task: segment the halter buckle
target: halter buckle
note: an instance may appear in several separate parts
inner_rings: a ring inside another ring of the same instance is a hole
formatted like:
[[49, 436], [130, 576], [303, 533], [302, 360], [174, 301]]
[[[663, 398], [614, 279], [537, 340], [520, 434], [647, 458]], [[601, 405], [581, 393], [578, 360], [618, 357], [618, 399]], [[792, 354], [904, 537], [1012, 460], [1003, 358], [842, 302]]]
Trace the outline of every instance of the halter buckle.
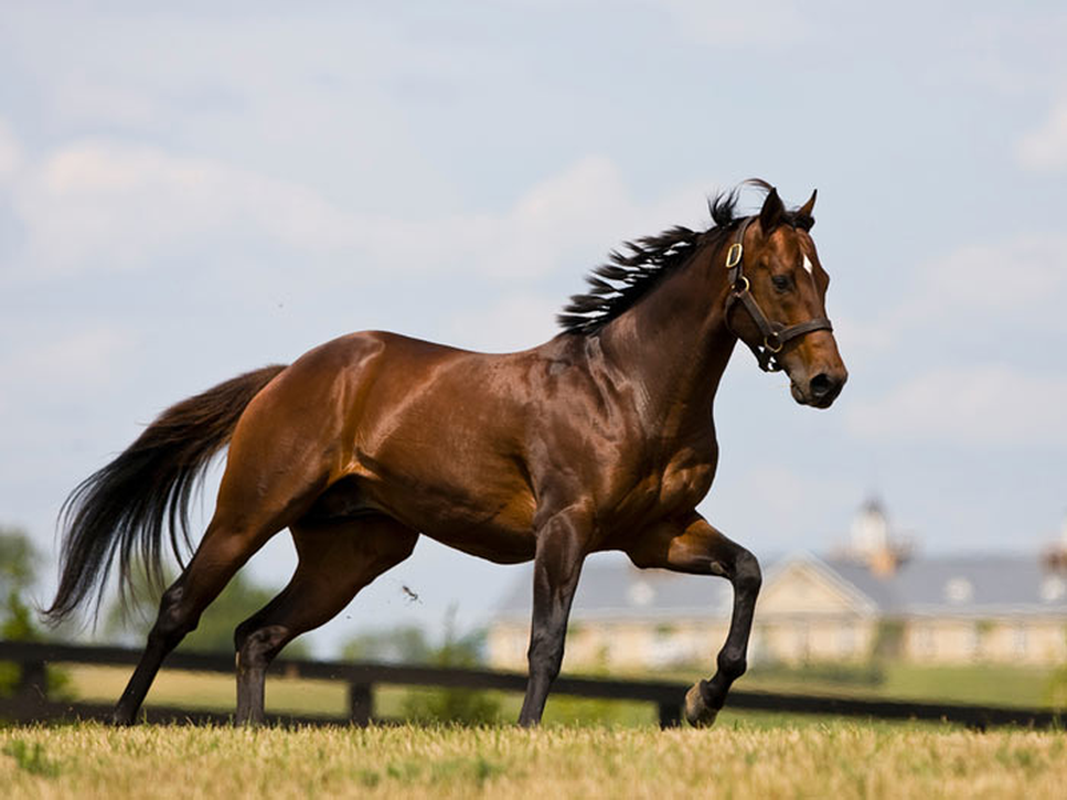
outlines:
[[785, 344], [781, 341], [777, 332], [773, 332], [764, 337], [764, 346], [767, 351], [773, 354], [778, 354], [782, 349]]
[[727, 269], [733, 269], [741, 262], [743, 253], [743, 247], [741, 243], [737, 242], [731, 244], [727, 252], [726, 261], [725, 265]]

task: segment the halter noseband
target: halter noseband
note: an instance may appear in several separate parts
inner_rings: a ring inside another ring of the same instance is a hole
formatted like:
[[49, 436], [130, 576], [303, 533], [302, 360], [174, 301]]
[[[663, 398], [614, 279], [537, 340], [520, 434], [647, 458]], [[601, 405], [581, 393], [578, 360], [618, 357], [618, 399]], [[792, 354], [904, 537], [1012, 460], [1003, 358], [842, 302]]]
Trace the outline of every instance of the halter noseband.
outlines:
[[729, 316], [734, 305], [740, 301], [763, 336], [762, 344], [746, 343], [755, 355], [761, 369], [767, 373], [784, 369], [776, 357], [787, 342], [817, 330], [833, 330], [830, 320], [822, 316], [790, 326], [768, 320], [750, 290], [750, 282], [743, 272], [743, 241], [745, 233], [755, 217], [748, 217], [740, 225], [734, 240], [728, 248], [725, 265], [728, 271], [728, 278], [732, 288], [726, 300], [725, 311], [725, 322], [728, 330], [737, 335], [730, 327]]

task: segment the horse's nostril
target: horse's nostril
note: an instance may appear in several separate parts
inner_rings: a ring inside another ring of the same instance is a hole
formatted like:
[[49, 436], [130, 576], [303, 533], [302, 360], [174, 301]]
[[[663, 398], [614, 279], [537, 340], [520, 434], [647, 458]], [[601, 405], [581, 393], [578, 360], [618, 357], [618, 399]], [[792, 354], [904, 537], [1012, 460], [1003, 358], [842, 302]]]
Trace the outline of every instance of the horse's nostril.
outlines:
[[826, 373], [820, 373], [810, 380], [810, 391], [813, 397], [818, 398], [822, 398], [829, 394], [834, 389], [834, 382]]

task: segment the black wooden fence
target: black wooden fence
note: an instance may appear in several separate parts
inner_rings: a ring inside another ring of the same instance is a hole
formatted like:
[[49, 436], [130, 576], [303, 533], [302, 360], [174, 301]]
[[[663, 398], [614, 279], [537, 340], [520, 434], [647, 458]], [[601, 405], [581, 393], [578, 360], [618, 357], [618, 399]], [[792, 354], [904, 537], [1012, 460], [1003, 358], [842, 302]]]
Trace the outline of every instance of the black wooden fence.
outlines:
[[[458, 688], [523, 692], [527, 681], [525, 674], [474, 669], [281, 659], [272, 664], [270, 674], [346, 682], [348, 689], [348, 717], [269, 715], [271, 721], [316, 724], [354, 723], [362, 726], [371, 722], [375, 687], [382, 685]], [[1060, 716], [1052, 711], [781, 694], [732, 690], [727, 701], [729, 708], [801, 714], [835, 715], [886, 720], [926, 720], [958, 723], [980, 729], [996, 725], [1015, 725], [1042, 728], [1060, 724]], [[0, 718], [20, 722], [66, 719], [108, 719], [112, 706], [49, 699], [46, 686], [46, 664], [135, 665], [142, 651], [128, 648], [0, 641], [0, 661], [14, 662], [21, 667], [21, 681], [14, 697], [0, 699]], [[560, 676], [553, 685], [552, 693], [589, 698], [638, 701], [656, 704], [661, 727], [678, 726], [687, 684], [666, 681], [601, 679]], [[166, 661], [166, 669], [200, 672], [233, 673], [234, 658], [212, 654], [174, 652]], [[227, 722], [230, 714], [146, 705], [145, 716], [149, 722]]]

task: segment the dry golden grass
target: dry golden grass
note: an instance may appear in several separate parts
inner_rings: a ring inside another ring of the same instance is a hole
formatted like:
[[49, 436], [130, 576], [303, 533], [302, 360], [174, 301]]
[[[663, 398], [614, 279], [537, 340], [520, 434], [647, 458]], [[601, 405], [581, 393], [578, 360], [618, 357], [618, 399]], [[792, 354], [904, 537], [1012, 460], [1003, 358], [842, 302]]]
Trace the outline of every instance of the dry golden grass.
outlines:
[[[211, 709], [232, 712], [236, 702], [235, 677], [227, 674], [164, 670], [156, 676], [146, 701], [150, 705], [166, 705], [194, 709]], [[346, 685], [334, 681], [294, 679], [272, 676], [266, 681], [266, 704], [269, 711], [344, 716], [347, 708]], [[69, 678], [68, 693], [80, 701], [114, 703], [121, 694], [132, 672], [132, 667], [75, 665], [65, 668]]]
[[650, 729], [551, 728], [530, 732], [508, 727], [472, 729], [392, 728], [258, 729], [167, 727], [108, 728], [96, 725], [0, 729], [0, 784], [8, 798], [130, 798], [137, 797], [234, 798], [257, 796], [284, 798], [364, 796], [389, 798], [430, 797], [692, 797], [769, 798], [799, 797], [946, 798], [1059, 797], [1067, 783], [1066, 734], [1058, 732], [999, 731], [983, 734], [955, 730], [831, 723], [798, 728], [763, 729], [740, 726], [703, 731]]
[[[164, 670], [158, 674], [146, 699], [146, 705], [171, 706], [193, 710], [202, 709], [233, 713], [235, 706], [235, 680], [233, 675]], [[270, 713], [346, 717], [348, 710], [347, 688], [340, 682], [271, 676], [266, 683], [266, 709]], [[580, 719], [592, 724], [607, 722], [616, 724], [647, 725], [656, 721], [656, 709], [652, 704], [639, 702], [586, 700], [555, 695], [550, 698], [546, 716], [548, 722], [571, 723]], [[70, 699], [107, 704], [114, 703], [121, 694], [132, 671], [131, 667], [63, 665], [69, 681], [66, 691]], [[374, 693], [374, 712], [376, 716], [396, 719], [405, 716], [406, 700], [421, 690], [411, 687], [377, 686]], [[522, 694], [493, 692], [492, 696], [500, 702], [500, 721], [517, 720], [522, 700]]]

